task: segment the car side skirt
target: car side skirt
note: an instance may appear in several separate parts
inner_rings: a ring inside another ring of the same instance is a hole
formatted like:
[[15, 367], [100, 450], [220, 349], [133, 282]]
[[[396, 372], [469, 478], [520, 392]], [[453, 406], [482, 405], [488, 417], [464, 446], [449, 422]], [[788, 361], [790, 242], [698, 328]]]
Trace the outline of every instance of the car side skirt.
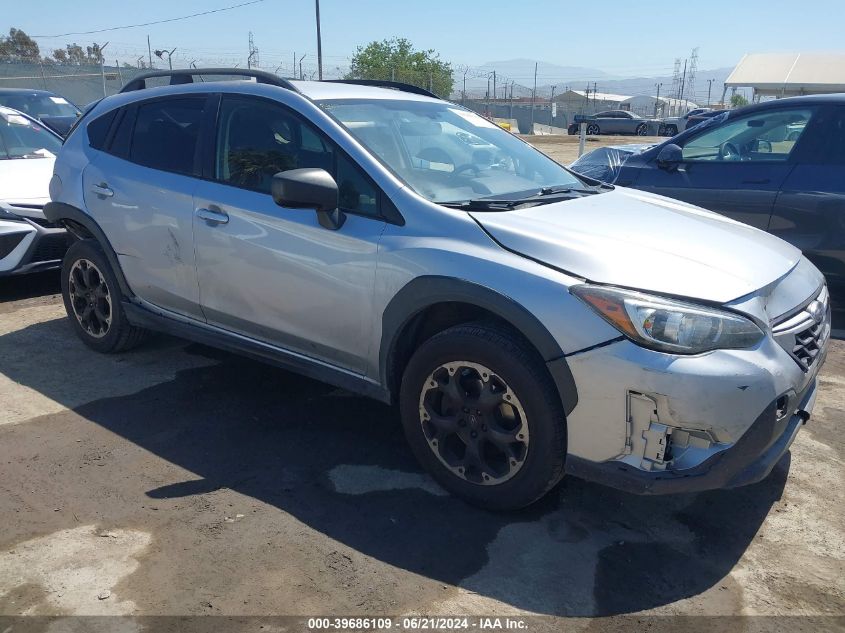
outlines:
[[138, 302], [125, 300], [122, 305], [129, 321], [135, 326], [161, 332], [248, 357], [351, 391], [390, 404], [390, 393], [379, 384], [361, 375], [355, 374], [315, 359], [210, 325], [169, 314], [164, 311], [143, 305]]

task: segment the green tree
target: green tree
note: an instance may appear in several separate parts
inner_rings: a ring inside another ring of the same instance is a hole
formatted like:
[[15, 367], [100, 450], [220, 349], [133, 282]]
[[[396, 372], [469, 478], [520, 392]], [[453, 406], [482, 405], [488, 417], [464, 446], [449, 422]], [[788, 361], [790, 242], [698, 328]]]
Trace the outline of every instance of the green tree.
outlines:
[[75, 43], [66, 45], [67, 57], [70, 63], [77, 64], [83, 64], [87, 62], [86, 52], [78, 44]]
[[732, 107], [735, 108], [741, 107], [747, 105], [749, 103], [746, 97], [741, 94], [735, 94], [731, 96], [730, 102]]
[[441, 97], [448, 98], [452, 91], [453, 79], [451, 64], [442, 60], [434, 50], [415, 50], [411, 42], [404, 38], [393, 37], [379, 42], [374, 41], [365, 46], [359, 46], [352, 59], [350, 71], [346, 75], [346, 79], [360, 79], [393, 80], [407, 83], [428, 89]]
[[0, 36], [0, 56], [6, 57], [10, 57], [17, 60], [28, 61], [38, 61], [40, 58], [40, 52], [38, 44], [22, 30], [12, 27], [9, 31], [9, 35], [6, 37]]
[[60, 64], [64, 64], [68, 62], [68, 58], [67, 51], [63, 49], [57, 49], [53, 51], [53, 56], [56, 62]]

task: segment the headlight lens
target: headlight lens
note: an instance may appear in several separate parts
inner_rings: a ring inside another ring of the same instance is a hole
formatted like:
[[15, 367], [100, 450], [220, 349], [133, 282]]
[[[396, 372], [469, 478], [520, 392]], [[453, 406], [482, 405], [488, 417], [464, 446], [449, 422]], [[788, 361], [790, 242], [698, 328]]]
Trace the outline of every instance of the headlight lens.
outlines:
[[634, 341], [646, 347], [661, 351], [685, 354], [693, 354], [718, 349], [751, 347], [765, 336], [761, 329], [752, 321], [737, 314], [725, 311], [622, 289], [600, 286], [580, 285], [571, 288], [572, 293], [586, 303], [614, 327]]

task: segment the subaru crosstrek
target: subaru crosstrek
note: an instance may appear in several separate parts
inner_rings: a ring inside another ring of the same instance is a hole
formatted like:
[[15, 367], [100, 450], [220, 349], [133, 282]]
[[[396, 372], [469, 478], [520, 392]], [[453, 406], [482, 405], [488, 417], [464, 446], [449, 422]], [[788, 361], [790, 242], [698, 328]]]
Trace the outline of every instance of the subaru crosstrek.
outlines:
[[[830, 331], [829, 300], [822, 275], [796, 248], [768, 234], [682, 202], [578, 177], [487, 119], [416, 88], [384, 82], [290, 82], [258, 70], [153, 71], [97, 104], [70, 133], [56, 162], [47, 217], [66, 226], [77, 239], [63, 260], [62, 289], [69, 320], [84, 343], [101, 352], [125, 351], [156, 329], [262, 359], [399, 407], [407, 440], [419, 461], [443, 487], [475, 504], [498, 509], [524, 506], [541, 497], [567, 473], [638, 493], [664, 493], [739, 486], [763, 479], [780, 459], [811, 412]], [[212, 74], [233, 76], [241, 80], [213, 80]], [[163, 75], [171, 85], [150, 86]]]

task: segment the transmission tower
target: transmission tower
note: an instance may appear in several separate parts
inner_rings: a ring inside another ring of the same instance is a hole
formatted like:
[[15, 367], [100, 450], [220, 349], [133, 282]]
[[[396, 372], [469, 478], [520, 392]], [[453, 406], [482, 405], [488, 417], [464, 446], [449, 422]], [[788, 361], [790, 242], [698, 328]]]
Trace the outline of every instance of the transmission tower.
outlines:
[[674, 68], [672, 82], [672, 87], [669, 93], [670, 98], [677, 98], [680, 90], [681, 78], [680, 67], [681, 69], [681, 59], [676, 57], [674, 64]]
[[687, 95], [687, 100], [692, 99], [695, 103], [696, 98], [695, 87], [695, 79], [697, 67], [698, 53], [699, 48], [697, 47], [691, 51], [690, 63], [687, 75], [685, 94]]
[[250, 30], [249, 35], [249, 53], [247, 63], [248, 68], [257, 67], [255, 68], [260, 68], [259, 52], [258, 48], [254, 44], [253, 34]]

